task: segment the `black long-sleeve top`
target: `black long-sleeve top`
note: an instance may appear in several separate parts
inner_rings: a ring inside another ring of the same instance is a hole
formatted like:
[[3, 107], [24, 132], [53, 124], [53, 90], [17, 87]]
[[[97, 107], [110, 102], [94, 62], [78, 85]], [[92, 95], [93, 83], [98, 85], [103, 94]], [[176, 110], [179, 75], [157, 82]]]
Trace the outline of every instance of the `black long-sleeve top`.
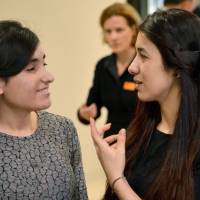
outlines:
[[[87, 100], [87, 105], [94, 103], [97, 105], [97, 109], [98, 113], [96, 119], [101, 115], [101, 109], [103, 106], [107, 108], [108, 112], [107, 121], [112, 123], [111, 129], [104, 134], [104, 138], [105, 137], [112, 134], [116, 134], [122, 128], [127, 128], [129, 124], [133, 117], [136, 105], [137, 99], [135, 88], [135, 84], [134, 84], [132, 76], [128, 72], [128, 67], [120, 77], [117, 73], [116, 58], [115, 54], [110, 55], [103, 58], [97, 63], [94, 76], [93, 83], [92, 87], [90, 89]], [[79, 111], [78, 116], [80, 121], [85, 124], [90, 123], [82, 118], [81, 117]]]

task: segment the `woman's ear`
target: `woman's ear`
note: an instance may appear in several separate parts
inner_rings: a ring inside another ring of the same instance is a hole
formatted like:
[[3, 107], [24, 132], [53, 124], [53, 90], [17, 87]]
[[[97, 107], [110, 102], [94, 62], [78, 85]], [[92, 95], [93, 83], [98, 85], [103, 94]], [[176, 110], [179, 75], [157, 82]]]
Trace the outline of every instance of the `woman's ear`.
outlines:
[[2, 95], [4, 93], [5, 81], [3, 78], [0, 78], [0, 95]]

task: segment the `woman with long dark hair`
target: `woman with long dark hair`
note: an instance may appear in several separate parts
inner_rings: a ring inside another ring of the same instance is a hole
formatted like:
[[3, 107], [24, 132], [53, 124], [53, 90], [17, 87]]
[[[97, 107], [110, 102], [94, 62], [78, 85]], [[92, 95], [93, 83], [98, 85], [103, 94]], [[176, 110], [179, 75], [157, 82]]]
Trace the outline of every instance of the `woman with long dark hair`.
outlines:
[[140, 27], [138, 36], [136, 42], [136, 56], [129, 67], [129, 71], [137, 85], [138, 96], [139, 100], [136, 112], [137, 114], [127, 130], [127, 137], [123, 128], [118, 134], [102, 139], [101, 135], [106, 130], [110, 128], [110, 123], [97, 130], [93, 119], [91, 119], [91, 130], [97, 153], [107, 177], [108, 185], [103, 200], [110, 200], [116, 199], [125, 200], [137, 200], [141, 199], [150, 200], [189, 200], [200, 199], [200, 108], [199, 104], [200, 100], [200, 19], [196, 16], [186, 11], [176, 9], [172, 9], [167, 11], [157, 11], [146, 18]]

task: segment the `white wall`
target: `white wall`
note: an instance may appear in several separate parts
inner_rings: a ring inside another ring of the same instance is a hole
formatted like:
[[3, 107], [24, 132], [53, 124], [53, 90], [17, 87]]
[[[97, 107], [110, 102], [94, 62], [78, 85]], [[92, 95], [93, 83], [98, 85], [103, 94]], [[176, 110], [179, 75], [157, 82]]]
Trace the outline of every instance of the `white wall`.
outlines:
[[[103, 8], [104, 8], [115, 0], [59, 0], [55, 1], [51, 0], [0, 0], [0, 19], [16, 19], [22, 22], [38, 34], [41, 40], [47, 56], [48, 69], [55, 75], [55, 81], [52, 85], [51, 89], [52, 93], [52, 107], [48, 110], [66, 116], [72, 119], [77, 128], [81, 144], [84, 167], [90, 200], [99, 200], [104, 191], [105, 178], [96, 157], [94, 148], [90, 136], [89, 127], [83, 125], [78, 122], [76, 115], [77, 108], [84, 102], [93, 77], [94, 65], [98, 59], [110, 51], [102, 44], [101, 35], [101, 30], [98, 24], [99, 16]], [[103, 123], [106, 113], [104, 110], [104, 116], [99, 120], [98, 124]], [[126, 2], [121, 0], [120, 2]]]

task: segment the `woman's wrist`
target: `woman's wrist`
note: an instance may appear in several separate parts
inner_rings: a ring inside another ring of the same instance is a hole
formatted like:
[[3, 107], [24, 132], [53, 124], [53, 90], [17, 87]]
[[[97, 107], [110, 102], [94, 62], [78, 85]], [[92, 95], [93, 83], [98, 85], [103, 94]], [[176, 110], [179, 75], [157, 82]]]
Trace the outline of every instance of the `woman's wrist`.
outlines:
[[126, 180], [126, 177], [124, 175], [120, 175], [122, 176], [119, 176], [112, 181], [110, 186], [111, 186], [112, 191], [114, 192], [115, 190], [115, 186], [117, 183], [118, 182], [124, 180]]
[[118, 197], [119, 199], [124, 200], [141, 200], [141, 199], [130, 186], [125, 176], [120, 176], [116, 178], [115, 178], [111, 185], [112, 193], [115, 193]]

